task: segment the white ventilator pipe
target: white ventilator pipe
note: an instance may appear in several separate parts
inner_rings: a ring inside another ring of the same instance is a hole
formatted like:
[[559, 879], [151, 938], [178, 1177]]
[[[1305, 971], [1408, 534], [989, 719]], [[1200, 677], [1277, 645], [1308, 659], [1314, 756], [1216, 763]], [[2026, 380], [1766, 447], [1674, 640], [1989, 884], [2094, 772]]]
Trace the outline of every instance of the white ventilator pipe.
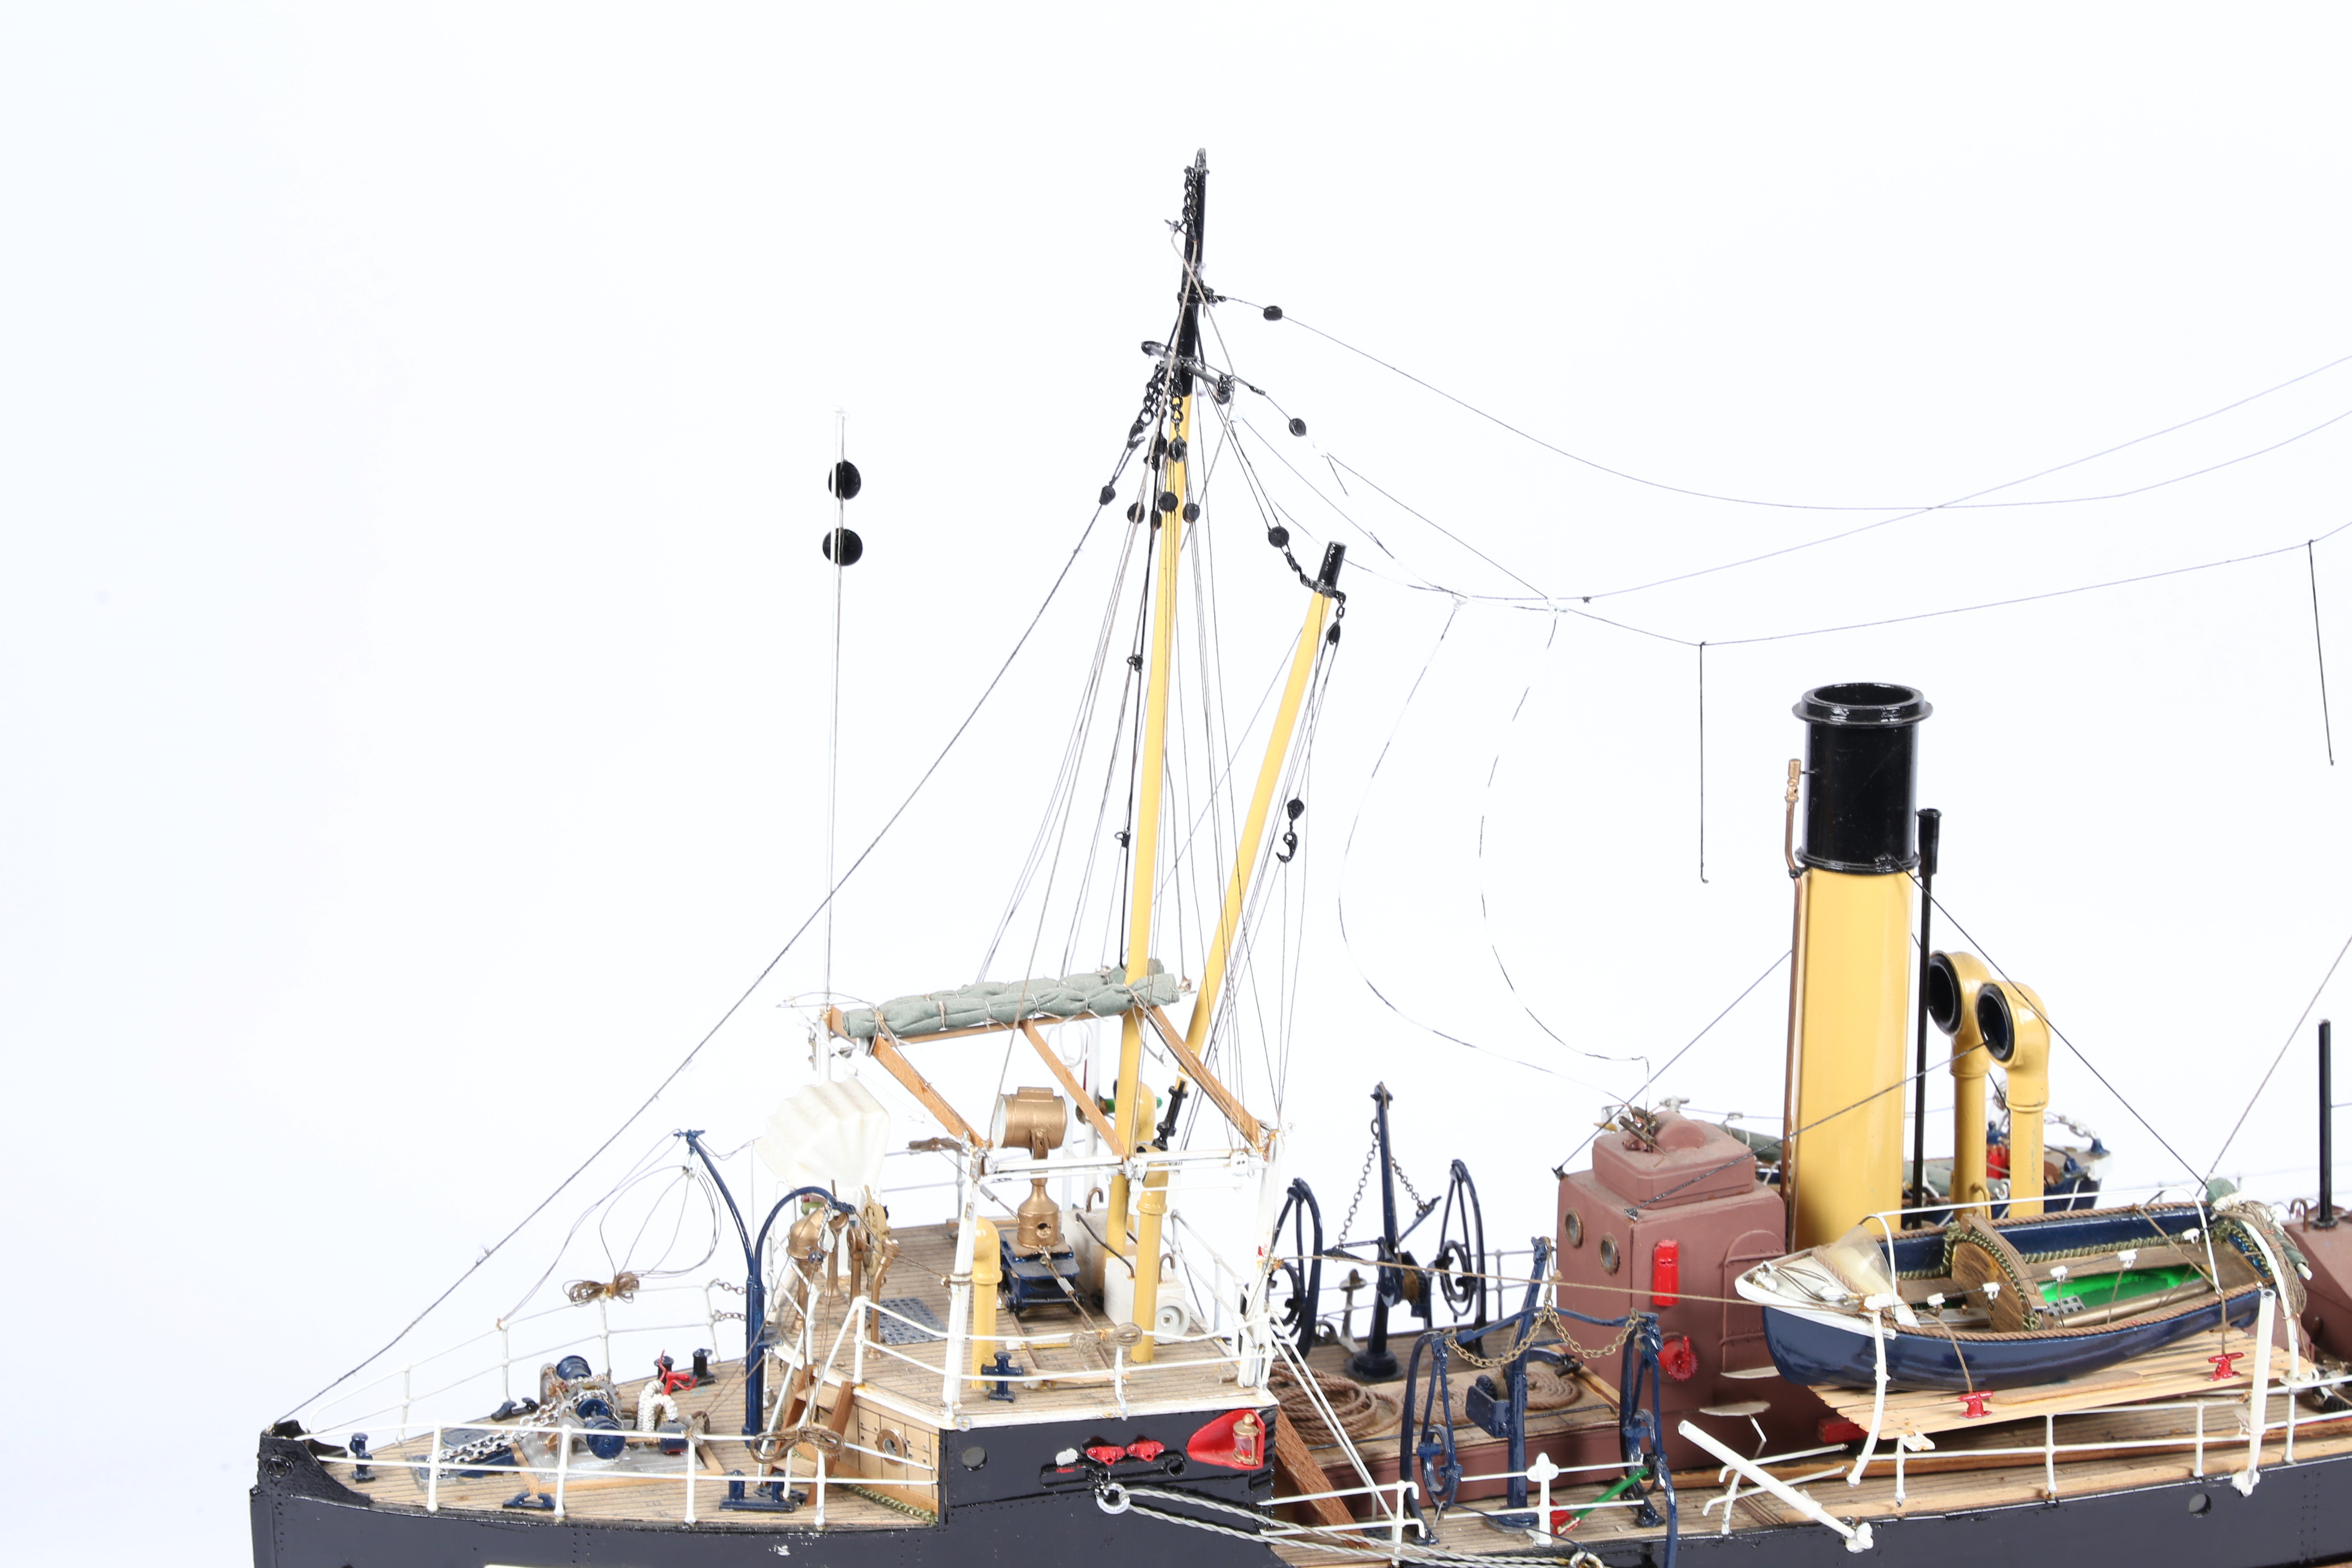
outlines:
[[1706, 1432], [1685, 1421], [1677, 1425], [1681, 1435], [1720, 1459], [1726, 1467], [1747, 1479], [1751, 1485], [1769, 1493], [1808, 1518], [1843, 1537], [1848, 1552], [1856, 1553], [1872, 1549], [1873, 1542], [1871, 1526], [1865, 1521], [1852, 1526], [1835, 1518], [1808, 1496], [1780, 1481], [1746, 1459]]

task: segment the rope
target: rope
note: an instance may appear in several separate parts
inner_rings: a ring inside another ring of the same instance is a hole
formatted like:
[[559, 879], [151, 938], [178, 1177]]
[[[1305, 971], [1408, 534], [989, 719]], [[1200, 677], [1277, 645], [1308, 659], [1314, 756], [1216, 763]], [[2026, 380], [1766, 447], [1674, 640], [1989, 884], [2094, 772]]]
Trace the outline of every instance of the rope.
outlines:
[[572, 1306], [583, 1306], [603, 1299], [629, 1301], [634, 1300], [640, 1287], [640, 1276], [623, 1269], [612, 1280], [578, 1279], [566, 1284], [564, 1294]]
[[[1394, 1395], [1384, 1394], [1354, 1381], [1310, 1369], [1316, 1389], [1319, 1390], [1349, 1438], [1359, 1441], [1388, 1436], [1396, 1431], [1402, 1409]], [[1311, 1392], [1300, 1383], [1287, 1363], [1277, 1363], [1268, 1380], [1268, 1386], [1276, 1394], [1283, 1416], [1311, 1447], [1335, 1446], [1339, 1438], [1323, 1418]]]

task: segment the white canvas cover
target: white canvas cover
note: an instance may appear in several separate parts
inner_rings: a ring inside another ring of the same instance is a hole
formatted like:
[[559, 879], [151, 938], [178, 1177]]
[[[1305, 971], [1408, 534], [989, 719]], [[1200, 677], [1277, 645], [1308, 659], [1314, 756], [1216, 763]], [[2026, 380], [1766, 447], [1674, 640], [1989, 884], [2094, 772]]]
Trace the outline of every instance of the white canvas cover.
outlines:
[[860, 1081], [851, 1079], [806, 1086], [790, 1097], [768, 1121], [768, 1131], [758, 1142], [758, 1152], [772, 1173], [788, 1186], [830, 1186], [851, 1202], [878, 1182], [890, 1135], [888, 1112]]

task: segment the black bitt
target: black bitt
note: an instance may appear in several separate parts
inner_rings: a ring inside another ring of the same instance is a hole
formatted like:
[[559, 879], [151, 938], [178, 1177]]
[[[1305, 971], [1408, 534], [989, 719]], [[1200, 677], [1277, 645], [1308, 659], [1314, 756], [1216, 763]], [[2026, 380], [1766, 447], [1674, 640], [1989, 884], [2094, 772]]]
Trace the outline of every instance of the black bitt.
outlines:
[[1928, 1203], [1924, 1183], [1924, 1153], [1928, 1073], [1927, 1032], [1931, 1011], [1931, 986], [1935, 979], [1930, 936], [1933, 908], [1932, 885], [1937, 868], [1940, 830], [1940, 811], [1935, 808], [1922, 808], [1916, 816], [1919, 879], [1921, 892], [1919, 921], [1920, 994], [1916, 1009], [1914, 1132], [1910, 1205], [1925, 1208]]
[[1796, 855], [1807, 866], [1842, 872], [1885, 874], [1913, 868], [1919, 860], [1913, 837], [1917, 726], [1933, 710], [1916, 689], [1891, 684], [1855, 682], [1822, 686], [1807, 692], [1792, 710], [1807, 725], [1805, 842]]

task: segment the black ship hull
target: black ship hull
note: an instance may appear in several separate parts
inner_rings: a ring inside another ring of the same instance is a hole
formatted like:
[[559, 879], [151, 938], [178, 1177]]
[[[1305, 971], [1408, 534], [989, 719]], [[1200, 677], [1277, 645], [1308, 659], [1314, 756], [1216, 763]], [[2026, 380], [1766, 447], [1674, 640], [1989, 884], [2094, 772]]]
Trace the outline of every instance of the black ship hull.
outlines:
[[[255, 1568], [552, 1568], [606, 1563], [620, 1568], [733, 1568], [791, 1558], [828, 1568], [1045, 1568], [1078, 1562], [1117, 1563], [1122, 1568], [1276, 1568], [1280, 1561], [1266, 1543], [1233, 1532], [1234, 1520], [1207, 1510], [1187, 1510], [1217, 1529], [1190, 1529], [1140, 1512], [1106, 1513], [1090, 1490], [1038, 1490], [1037, 1463], [1071, 1435], [1056, 1424], [987, 1433], [992, 1445], [1019, 1448], [997, 1470], [951, 1474], [943, 1521], [898, 1529], [780, 1528], [726, 1519], [688, 1527], [378, 1508], [331, 1478], [299, 1443], [267, 1438], [251, 1508]], [[1874, 1559], [1902, 1568], [1983, 1568], [1988, 1562], [2062, 1560], [2222, 1568], [2281, 1568], [2352, 1559], [2352, 1454], [2266, 1468], [2252, 1497], [2240, 1495], [2226, 1476], [2101, 1492], [2039, 1503], [1873, 1521]], [[1691, 1521], [1700, 1498], [1689, 1493], [1675, 1560], [1692, 1568], [1822, 1568], [1853, 1560], [1843, 1539], [1816, 1525], [1720, 1530], [1720, 1521]], [[1664, 1568], [1664, 1541], [1654, 1538], [1592, 1541], [1510, 1553], [1558, 1560], [1580, 1548], [1611, 1568]], [[1227, 1505], [1266, 1499], [1263, 1474], [1196, 1481], [1182, 1489]], [[1834, 1509], [1834, 1485], [1816, 1494]]]

